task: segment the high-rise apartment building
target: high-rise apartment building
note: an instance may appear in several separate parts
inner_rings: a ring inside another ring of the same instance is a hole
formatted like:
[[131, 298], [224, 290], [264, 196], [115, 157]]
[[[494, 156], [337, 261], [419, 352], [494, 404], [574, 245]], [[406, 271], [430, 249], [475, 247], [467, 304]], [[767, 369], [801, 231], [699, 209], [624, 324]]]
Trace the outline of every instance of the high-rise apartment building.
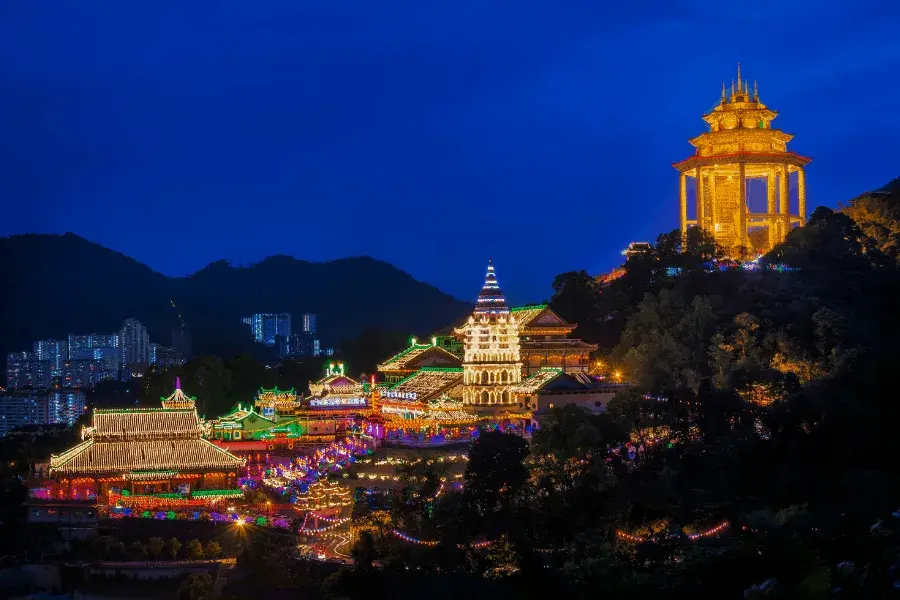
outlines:
[[58, 375], [61, 368], [61, 363], [68, 359], [68, 344], [66, 340], [58, 340], [51, 339], [34, 342], [34, 355], [37, 360], [49, 362], [51, 375]]
[[171, 339], [171, 348], [174, 350], [185, 360], [189, 359], [192, 355], [191, 350], [191, 335], [183, 326], [172, 330]]
[[122, 366], [124, 368], [130, 365], [145, 365], [149, 364], [149, 359], [150, 343], [147, 328], [136, 319], [126, 319], [118, 334], [121, 351]]
[[82, 335], [70, 334], [68, 337], [68, 349], [67, 360], [80, 360], [89, 359], [92, 357], [91, 348], [91, 335]]
[[103, 377], [104, 368], [102, 362], [88, 359], [75, 360], [65, 361], [62, 366], [58, 384], [65, 388], [93, 388], [97, 382], [107, 377]]
[[46, 422], [50, 424], [64, 424], [72, 426], [75, 422], [87, 410], [85, 395], [84, 391], [77, 389], [56, 389], [46, 392]]
[[268, 313], [258, 313], [242, 319], [242, 322], [250, 326], [251, 334], [256, 342], [271, 346], [276, 344], [276, 336], [284, 336], [284, 338], [289, 339], [291, 335], [291, 315], [287, 313], [280, 313], [276, 314]]
[[316, 334], [316, 315], [312, 313], [303, 313], [302, 317], [303, 333]]
[[22, 426], [47, 423], [46, 406], [46, 401], [42, 393], [35, 390], [8, 390], [0, 393], [0, 437], [4, 436], [12, 430]]
[[33, 352], [19, 352], [7, 354], [7, 388], [44, 388], [49, 387], [51, 375], [50, 361], [38, 360]]

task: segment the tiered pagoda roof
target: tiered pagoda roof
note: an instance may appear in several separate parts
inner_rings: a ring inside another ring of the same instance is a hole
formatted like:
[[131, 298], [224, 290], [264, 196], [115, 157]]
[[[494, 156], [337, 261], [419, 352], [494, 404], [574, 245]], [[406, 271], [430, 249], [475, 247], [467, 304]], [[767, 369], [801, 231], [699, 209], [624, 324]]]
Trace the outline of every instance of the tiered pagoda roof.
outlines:
[[451, 353], [433, 344], [419, 344], [413, 343], [412, 345], [377, 366], [378, 371], [385, 372], [410, 371], [428, 365], [443, 364], [456, 366], [460, 365], [460, 359]]
[[506, 314], [510, 311], [506, 304], [505, 296], [499, 286], [492, 262], [493, 261], [489, 259], [484, 283], [479, 293], [474, 312], [475, 315], [493, 315]]
[[386, 402], [397, 400], [409, 400], [419, 402], [427, 402], [432, 399], [440, 397], [462, 383], [463, 377], [463, 368], [446, 368], [424, 367], [382, 393], [382, 399]]
[[344, 374], [344, 366], [331, 364], [323, 378], [314, 383], [310, 383], [311, 396], [307, 406], [312, 409], [333, 408], [358, 408], [365, 407], [368, 403], [368, 393], [366, 389], [366, 385], [349, 377]]
[[51, 456], [51, 473], [71, 475], [83, 474], [87, 475], [118, 474], [125, 476], [146, 471], [212, 471], [233, 470], [243, 465], [245, 461], [202, 438], [203, 428], [195, 408], [161, 408], [157, 409], [94, 409], [91, 426], [83, 430], [84, 442], [59, 455]]

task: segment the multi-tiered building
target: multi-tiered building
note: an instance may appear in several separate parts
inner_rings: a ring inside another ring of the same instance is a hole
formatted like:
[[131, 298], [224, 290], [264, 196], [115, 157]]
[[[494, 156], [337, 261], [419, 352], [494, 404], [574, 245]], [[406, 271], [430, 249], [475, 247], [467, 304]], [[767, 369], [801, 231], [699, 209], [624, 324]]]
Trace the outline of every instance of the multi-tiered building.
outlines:
[[522, 380], [522, 368], [518, 321], [512, 317], [503, 293], [498, 284], [493, 265], [490, 260], [483, 285], [477, 300], [475, 309], [465, 325], [456, 329], [456, 334], [462, 337], [464, 346], [462, 399], [464, 405], [473, 407], [482, 412], [499, 413], [516, 405], [511, 389]]
[[179, 386], [172, 395], [162, 401], [162, 408], [94, 410], [91, 425], [82, 431], [83, 442], [50, 459], [49, 479], [33, 482], [32, 493], [34, 498], [76, 500], [98, 499], [108, 503], [111, 494], [117, 498], [166, 494], [187, 497], [197, 494], [208, 497], [211, 491], [224, 494], [236, 494], [238, 469], [246, 462], [203, 438], [204, 427], [196, 410], [194, 399], [186, 396]]
[[[794, 136], [771, 127], [778, 113], [762, 103], [755, 82], [751, 91], [749, 81], [742, 80], [738, 64], [737, 83], [733, 82], [729, 94], [723, 83], [720, 101], [712, 110], [702, 117], [710, 129], [690, 141], [696, 149], [694, 156], [673, 165], [680, 173], [681, 230], [684, 235], [690, 226], [699, 226], [712, 233], [719, 244], [736, 255], [766, 251], [784, 239], [790, 229], [805, 224], [806, 206], [805, 166], [812, 160], [787, 150], [787, 144]], [[751, 210], [748, 195], [748, 181], [762, 180], [766, 187], [766, 205], [764, 210]], [[793, 174], [796, 178], [797, 198], [796, 210], [791, 206], [790, 179]], [[694, 189], [694, 215], [689, 214], [688, 197], [689, 186]]]

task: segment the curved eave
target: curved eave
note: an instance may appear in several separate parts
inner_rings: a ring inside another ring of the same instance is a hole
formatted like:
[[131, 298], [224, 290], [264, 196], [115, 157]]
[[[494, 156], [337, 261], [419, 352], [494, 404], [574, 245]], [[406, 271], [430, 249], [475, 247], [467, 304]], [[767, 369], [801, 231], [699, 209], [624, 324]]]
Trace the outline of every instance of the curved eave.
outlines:
[[753, 152], [740, 152], [736, 153], [701, 156], [696, 155], [671, 165], [681, 173], [700, 166], [707, 166], [719, 164], [731, 164], [742, 161], [750, 163], [785, 163], [804, 168], [813, 159], [790, 152], [767, 153]]

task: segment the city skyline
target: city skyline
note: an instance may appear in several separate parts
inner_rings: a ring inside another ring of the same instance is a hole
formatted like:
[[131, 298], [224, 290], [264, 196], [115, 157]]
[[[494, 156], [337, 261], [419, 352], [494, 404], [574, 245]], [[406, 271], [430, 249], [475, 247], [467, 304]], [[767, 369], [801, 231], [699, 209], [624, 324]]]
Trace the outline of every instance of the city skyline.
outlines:
[[[479, 282], [470, 276], [490, 255], [502, 266], [503, 284], [514, 303], [548, 298], [553, 275], [582, 268], [597, 275], [617, 265], [626, 244], [678, 228], [678, 177], [671, 164], [691, 154], [688, 140], [704, 131], [700, 117], [716, 103], [723, 80], [729, 86], [739, 60], [769, 106], [780, 113], [777, 126], [796, 135], [791, 147], [813, 159], [808, 171], [808, 210], [845, 201], [897, 177], [890, 150], [900, 125], [888, 108], [900, 90], [891, 74], [900, 64], [900, 46], [890, 27], [898, 8], [885, 2], [800, 2], [779, 8], [778, 18], [737, 7], [676, 6], [648, 13], [637, 6], [607, 7], [587, 3], [503, 10], [491, 3], [458, 3], [447, 9], [393, 10], [373, 6], [300, 8], [280, 1], [263, 7], [142, 12], [134, 5], [112, 5], [92, 13], [76, 8], [17, 3], [0, 26], [0, 53], [18, 58], [0, 65], [0, 126], [9, 159], [0, 163], [0, 196], [15, 199], [0, 234], [72, 231], [127, 254], [168, 275], [185, 275], [223, 257], [242, 265], [279, 252], [314, 262], [362, 254], [381, 259], [461, 299], [470, 300]], [[564, 224], [565, 244], [537, 254], [524, 251], [547, 217]], [[504, 223], [489, 235], [456, 228], [452, 236], [442, 234], [443, 223], [471, 218]], [[184, 232], [177, 247], [156, 243], [175, 227]], [[391, 224], [377, 236], [367, 235], [375, 218]], [[334, 218], [351, 233], [334, 236]]]

